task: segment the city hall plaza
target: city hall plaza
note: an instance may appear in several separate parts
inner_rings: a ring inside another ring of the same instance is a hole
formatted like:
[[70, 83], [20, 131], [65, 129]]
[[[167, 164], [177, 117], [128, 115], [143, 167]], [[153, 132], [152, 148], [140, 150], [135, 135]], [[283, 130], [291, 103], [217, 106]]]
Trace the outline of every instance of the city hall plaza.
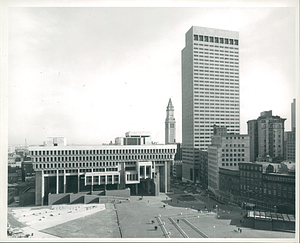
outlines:
[[195, 196], [194, 200], [184, 201], [178, 200], [181, 196], [175, 194], [171, 195], [161, 194], [157, 197], [149, 196], [131, 196], [129, 200], [125, 200], [115, 204], [111, 203], [103, 204], [86, 204], [58, 205], [38, 207], [22, 207], [9, 208], [9, 212], [8, 220], [11, 225], [19, 228], [26, 233], [30, 234], [30, 238], [68, 238], [164, 238], [177, 238], [183, 240], [184, 237], [193, 238], [223, 238], [223, 242], [227, 238], [282, 238], [286, 242], [295, 238], [295, 234], [287, 232], [257, 230], [250, 228], [247, 224], [247, 219], [243, 217], [241, 209], [235, 206], [225, 205], [218, 205], [216, 208], [216, 202], [211, 199], [205, 198], [200, 199]]

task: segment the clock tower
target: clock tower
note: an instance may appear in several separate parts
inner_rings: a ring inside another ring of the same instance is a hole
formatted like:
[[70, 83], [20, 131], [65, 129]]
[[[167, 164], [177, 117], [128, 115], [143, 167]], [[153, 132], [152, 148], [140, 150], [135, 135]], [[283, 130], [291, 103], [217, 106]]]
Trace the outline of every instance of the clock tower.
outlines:
[[174, 115], [174, 107], [170, 97], [166, 111], [165, 128], [165, 144], [175, 144], [176, 142], [176, 123]]

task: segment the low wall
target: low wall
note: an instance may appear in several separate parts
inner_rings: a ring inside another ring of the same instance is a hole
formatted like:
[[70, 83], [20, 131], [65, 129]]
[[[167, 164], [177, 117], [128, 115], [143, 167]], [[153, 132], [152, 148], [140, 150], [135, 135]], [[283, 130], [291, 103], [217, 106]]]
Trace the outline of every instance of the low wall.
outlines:
[[289, 221], [285, 221], [285, 225], [283, 226], [285, 226], [284, 230], [293, 231], [295, 232], [295, 222]]
[[49, 192], [48, 199], [48, 205], [66, 204], [70, 203], [70, 195], [69, 193], [65, 194], [50, 194]]
[[103, 204], [108, 203], [113, 203], [130, 202], [126, 199], [130, 197], [130, 188], [123, 190], [108, 190], [105, 192], [109, 195], [104, 196], [94, 195], [86, 195], [85, 193], [71, 194], [73, 193], [57, 194], [48, 194], [48, 205], [69, 204], [80, 204], [99, 203]]
[[256, 219], [252, 218], [252, 222], [251, 222], [253, 226], [251, 226], [255, 229], [262, 230], [266, 230], [273, 231], [271, 230], [278, 231], [286, 231], [295, 232], [295, 222], [293, 221], [275, 220]]
[[27, 191], [25, 193], [21, 193], [19, 196], [19, 206], [24, 206], [35, 205], [35, 192], [34, 190], [31, 190]]
[[99, 201], [99, 196], [87, 195], [85, 195], [84, 199], [85, 199], [84, 203], [86, 204], [93, 203], [99, 203], [100, 199]]
[[129, 198], [130, 196], [130, 188], [125, 188], [127, 189], [119, 190], [105, 190], [105, 196], [118, 197], [122, 197], [126, 198], [125, 197]]
[[84, 204], [85, 202], [85, 196], [87, 195], [83, 194], [70, 194], [70, 202], [68, 203], [73, 204]]
[[254, 227], [255, 229], [264, 230], [268, 230], [272, 231], [272, 220], [256, 219], [254, 219]]

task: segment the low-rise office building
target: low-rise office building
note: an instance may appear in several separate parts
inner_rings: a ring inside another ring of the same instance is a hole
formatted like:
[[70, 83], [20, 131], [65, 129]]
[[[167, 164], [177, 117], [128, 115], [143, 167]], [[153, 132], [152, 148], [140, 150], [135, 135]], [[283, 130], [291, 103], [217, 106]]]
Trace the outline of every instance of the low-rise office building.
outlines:
[[295, 163], [289, 162], [276, 163], [262, 162], [246, 162], [239, 164], [240, 176], [240, 195], [246, 200], [250, 200], [259, 206], [267, 205], [270, 209], [274, 210], [282, 205], [289, 205], [293, 207], [295, 204]]
[[132, 194], [146, 193], [148, 195], [157, 195], [161, 192], [167, 192], [170, 188], [170, 166], [174, 158], [176, 151], [176, 144], [172, 145], [149, 144], [137, 145], [110, 145], [88, 146], [68, 146], [64, 144], [57, 144], [53, 146], [47, 142], [47, 146], [41, 146], [29, 147], [30, 154], [35, 172], [36, 184], [35, 201], [36, 205], [44, 205], [48, 203], [48, 194], [53, 193], [57, 194], [62, 193], [78, 193], [86, 191], [130, 188]]
[[240, 182], [239, 169], [237, 168], [232, 168], [220, 167], [219, 170], [219, 197], [218, 199], [227, 203], [231, 201], [234, 202], [236, 201], [238, 196], [240, 196], [240, 188], [239, 184]]
[[226, 127], [220, 127], [214, 126], [214, 134], [212, 138], [212, 143], [208, 149], [208, 189], [216, 195], [214, 196], [218, 196], [219, 192], [219, 184], [220, 186], [219, 177], [219, 168], [224, 167], [229, 169], [238, 168], [238, 163], [245, 161], [249, 161], [249, 135], [231, 134], [227, 133]]

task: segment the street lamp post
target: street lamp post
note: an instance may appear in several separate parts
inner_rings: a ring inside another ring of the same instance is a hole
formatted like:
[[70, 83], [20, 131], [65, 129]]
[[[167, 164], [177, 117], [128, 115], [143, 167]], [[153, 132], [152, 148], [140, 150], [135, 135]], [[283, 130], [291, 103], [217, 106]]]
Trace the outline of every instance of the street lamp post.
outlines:
[[198, 229], [199, 227], [199, 220], [200, 216], [198, 216]]
[[186, 208], [186, 219], [187, 217], [187, 212], [188, 208]]
[[213, 236], [215, 239], [215, 226], [213, 226]]

